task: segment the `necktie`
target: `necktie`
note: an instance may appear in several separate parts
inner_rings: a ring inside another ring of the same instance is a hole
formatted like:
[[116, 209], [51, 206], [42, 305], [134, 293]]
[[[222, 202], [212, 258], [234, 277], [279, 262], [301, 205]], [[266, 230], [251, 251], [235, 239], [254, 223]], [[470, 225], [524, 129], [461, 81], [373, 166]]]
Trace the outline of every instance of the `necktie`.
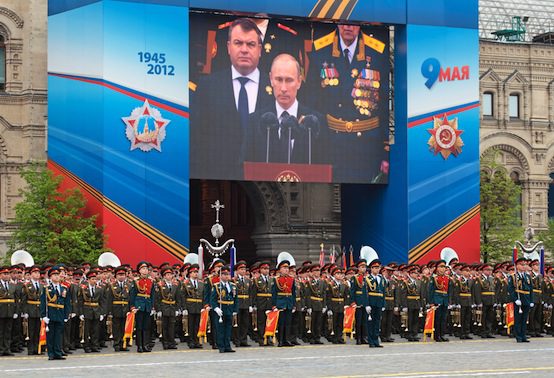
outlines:
[[197, 289], [197, 285], [196, 281], [193, 281], [194, 290], [195, 289]]
[[345, 59], [346, 59], [347, 64], [350, 64], [350, 50], [347, 48], [346, 47], [343, 51]]
[[168, 284], [168, 289], [171, 290], [171, 284]]
[[236, 79], [240, 82], [241, 86], [239, 93], [238, 102], [238, 111], [240, 118], [242, 129], [246, 129], [248, 121], [249, 111], [248, 97], [245, 85], [250, 79], [246, 77], [239, 77]]
[[39, 290], [38, 282], [35, 282], [35, 285], [36, 291], [40, 291]]
[[94, 287], [91, 287], [92, 298], [93, 296], [94, 298], [95, 292], [95, 291]]

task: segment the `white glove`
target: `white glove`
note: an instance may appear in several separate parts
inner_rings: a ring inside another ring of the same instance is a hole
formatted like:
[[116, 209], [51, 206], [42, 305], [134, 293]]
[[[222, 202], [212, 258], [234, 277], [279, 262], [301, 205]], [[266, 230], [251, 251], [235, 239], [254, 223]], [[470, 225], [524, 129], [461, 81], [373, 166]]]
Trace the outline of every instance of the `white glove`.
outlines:
[[248, 309], [250, 314], [251, 313], [253, 312], [253, 307], [251, 306], [250, 305]]
[[384, 312], [386, 310], [385, 307], [382, 307], [382, 312]]
[[322, 313], [328, 312], [327, 311], [327, 307], [325, 307], [322, 309]]
[[76, 313], [71, 313], [70, 316], [70, 318], [72, 318], [76, 317]]
[[162, 312], [160, 311], [157, 312], [157, 317], [160, 318], [162, 317]]
[[48, 317], [44, 317], [43, 319], [45, 323], [45, 324], [49, 324], [50, 319]]
[[533, 308], [534, 307], [534, 303], [530, 303], [530, 308]]
[[399, 310], [399, 308], [398, 307], [394, 307], [393, 311], [396, 312], [400, 311]]
[[403, 309], [402, 307], [402, 312], [407, 312], [408, 310], [407, 306], [406, 308], [405, 306]]
[[296, 311], [296, 307], [293, 307], [292, 309], [292, 313], [295, 313]]
[[150, 316], [152, 316], [156, 314], [156, 312], [153, 308], [150, 313]]
[[219, 317], [222, 317], [223, 315], [223, 311], [220, 309], [222, 308], [216, 307], [214, 310]]
[[104, 319], [104, 315], [100, 315], [99, 320], [101, 323]]
[[310, 315], [312, 314], [312, 309], [310, 308], [307, 309], [307, 314]]
[[475, 308], [476, 306], [477, 305], [473, 304], [472, 303], [471, 308]]
[[182, 314], [185, 316], [189, 315], [188, 314], [188, 309], [187, 311], [186, 309], [182, 311]]
[[332, 310], [328, 310], [327, 313], [328, 316], [332, 316], [333, 314]]
[[366, 306], [365, 309], [367, 314], [370, 314], [371, 310], [371, 306]]
[[17, 319], [19, 315], [20, 314], [14, 313], [13, 315], [13, 319]]
[[181, 312], [178, 310], [176, 311], [175, 312], [175, 316], [179, 316]]
[[67, 323], [69, 319], [64, 319], [64, 323]]
[[81, 321], [84, 321], [85, 319], [84, 315], [80, 315], [79, 318]]
[[257, 311], [257, 307], [255, 306], [253, 306], [253, 311]]
[[448, 305], [447, 309], [448, 307], [448, 310], [451, 310], [453, 306], [452, 305]]
[[233, 312], [232, 315], [235, 316], [238, 314], [235, 312]]
[[368, 321], [371, 321], [372, 319], [371, 315], [369, 313], [368, 317]]
[[522, 304], [520, 299], [517, 299], [515, 302], [515, 303], [517, 306], [521, 306], [521, 304]]
[[29, 314], [25, 313], [23, 315], [22, 313], [22, 317], [25, 319], [28, 319], [29, 318]]

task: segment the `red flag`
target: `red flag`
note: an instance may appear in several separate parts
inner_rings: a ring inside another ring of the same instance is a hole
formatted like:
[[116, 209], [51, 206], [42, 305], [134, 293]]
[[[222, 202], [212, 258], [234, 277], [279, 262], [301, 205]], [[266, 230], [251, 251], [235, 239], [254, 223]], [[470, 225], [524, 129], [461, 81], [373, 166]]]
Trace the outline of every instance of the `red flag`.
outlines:
[[[266, 311], [267, 314], [266, 325], [264, 336], [264, 344], [268, 345], [267, 344], [267, 338], [270, 337], [274, 337], [277, 329], [280, 311]], [[274, 340], [274, 344], [276, 340], [276, 338], [275, 337]]]
[[[132, 345], [134, 327], [135, 319], [135, 313], [131, 311], [127, 314], [125, 324], [123, 340], [123, 347], [126, 348], [128, 343], [128, 345]], [[129, 342], [127, 342], [127, 339], [129, 339]]]
[[505, 313], [506, 319], [506, 323], [508, 335], [510, 334], [510, 327], [514, 326], [515, 321], [514, 308], [514, 303], [508, 303], [507, 305], [506, 303]]
[[349, 256], [350, 254], [349, 259], [350, 257], [349, 267], [354, 266], [354, 260], [353, 251], [353, 247], [354, 246], [350, 245], [349, 250]]
[[333, 245], [330, 251], [330, 263], [334, 264], [336, 262], [335, 255], [335, 246]]
[[425, 318], [424, 333], [423, 331], [424, 337], [424, 341], [427, 336], [431, 337], [429, 338], [434, 338], [434, 325], [435, 311], [435, 307], [433, 306], [427, 311], [426, 320]]
[[350, 306], [346, 308], [345, 307], [344, 314], [343, 329], [343, 333], [349, 333], [351, 334], [354, 328], [355, 316], [356, 306]]
[[342, 248], [342, 266], [345, 271], [346, 271], [347, 267], [346, 258], [346, 250], [344, 246]]
[[39, 340], [38, 349], [38, 353], [41, 354], [42, 352], [42, 347], [46, 346], [47, 343], [46, 338], [46, 325], [44, 320], [42, 320], [41, 323]]
[[324, 244], [322, 243], [321, 242], [320, 247], [321, 247], [319, 261], [320, 266], [323, 266], [324, 264], [325, 259], [324, 248]]
[[205, 343], [206, 342], [207, 336], [207, 328], [209, 316], [209, 310], [205, 309], [201, 310], [200, 318], [200, 322], [198, 331], [197, 336], [201, 343], [203, 339]]

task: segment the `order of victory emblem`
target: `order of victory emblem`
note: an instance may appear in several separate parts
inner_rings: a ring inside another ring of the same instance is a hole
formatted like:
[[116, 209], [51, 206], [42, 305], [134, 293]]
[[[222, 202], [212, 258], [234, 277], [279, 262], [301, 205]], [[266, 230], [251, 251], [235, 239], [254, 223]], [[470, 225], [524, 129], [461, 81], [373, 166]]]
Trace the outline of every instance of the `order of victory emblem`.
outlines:
[[445, 114], [443, 118], [433, 118], [434, 125], [432, 129], [427, 130], [431, 135], [428, 141], [429, 148], [435, 155], [440, 153], [445, 160], [452, 154], [456, 157], [462, 152], [462, 147], [464, 144], [460, 136], [464, 132], [458, 129], [458, 118], [448, 120], [446, 114]]
[[164, 119], [158, 109], [151, 106], [146, 99], [143, 105], [134, 109], [129, 117], [121, 117], [126, 126], [126, 136], [131, 143], [130, 150], [140, 149], [142, 151], [147, 152], [153, 149], [161, 152], [161, 144], [166, 136], [166, 127], [170, 122], [170, 120]]

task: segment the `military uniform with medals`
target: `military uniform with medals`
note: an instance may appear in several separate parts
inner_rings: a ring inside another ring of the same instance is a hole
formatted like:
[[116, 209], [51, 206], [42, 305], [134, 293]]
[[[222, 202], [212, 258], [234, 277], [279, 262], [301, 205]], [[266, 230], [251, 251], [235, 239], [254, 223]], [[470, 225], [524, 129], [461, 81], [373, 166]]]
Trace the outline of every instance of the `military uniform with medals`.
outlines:
[[[110, 318], [111, 316], [113, 336], [113, 346], [115, 351], [127, 351], [128, 349], [123, 347], [123, 338], [125, 330], [125, 325], [127, 314], [130, 310], [129, 300], [130, 296], [130, 284], [127, 280], [121, 281], [117, 280], [107, 288], [107, 314]], [[116, 275], [120, 272], [126, 272], [126, 268], [120, 267], [115, 270]]]
[[[40, 299], [42, 288], [42, 286], [39, 281], [28, 280], [23, 286], [21, 305], [23, 314], [23, 316], [27, 318], [29, 339], [27, 345], [29, 355], [37, 355], [41, 324], [40, 317]], [[40, 267], [36, 266], [31, 268], [30, 272], [35, 271], [40, 271]]]

